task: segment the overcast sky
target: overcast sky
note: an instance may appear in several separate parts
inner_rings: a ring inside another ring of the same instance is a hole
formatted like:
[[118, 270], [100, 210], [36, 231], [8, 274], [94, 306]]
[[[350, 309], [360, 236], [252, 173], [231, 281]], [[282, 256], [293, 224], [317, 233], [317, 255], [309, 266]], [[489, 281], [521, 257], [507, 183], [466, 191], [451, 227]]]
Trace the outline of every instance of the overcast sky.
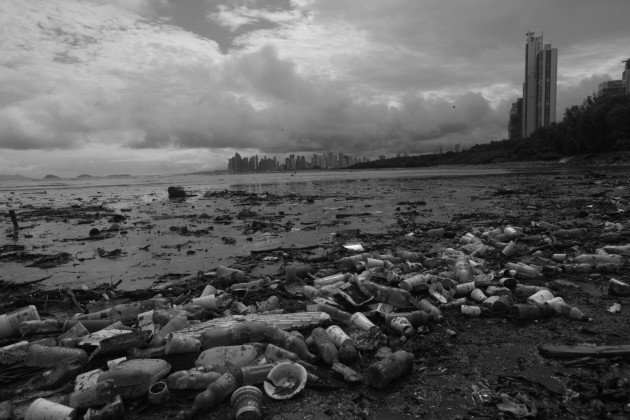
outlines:
[[238, 152], [242, 155], [318, 154], [329, 151], [361, 156], [393, 155], [398, 152], [420, 153], [459, 143], [463, 147], [506, 138], [509, 106], [522, 92], [525, 32], [544, 33], [544, 42], [558, 48], [558, 120], [567, 106], [578, 104], [604, 80], [621, 79], [623, 60], [630, 57], [630, 0], [143, 0], [0, 0], [0, 173], [40, 177], [50, 173], [58, 176], [175, 173], [226, 168], [227, 158]]

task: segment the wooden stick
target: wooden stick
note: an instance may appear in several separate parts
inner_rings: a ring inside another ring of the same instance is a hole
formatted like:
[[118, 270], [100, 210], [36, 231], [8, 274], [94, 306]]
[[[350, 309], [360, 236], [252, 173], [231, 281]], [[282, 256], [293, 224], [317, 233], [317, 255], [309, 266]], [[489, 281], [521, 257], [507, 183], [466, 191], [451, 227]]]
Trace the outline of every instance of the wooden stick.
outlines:
[[539, 347], [539, 350], [542, 355], [549, 358], [572, 358], [595, 357], [605, 357], [626, 356], [630, 355], [630, 345], [614, 345], [592, 346], [575, 346], [553, 345], [544, 345]]
[[19, 230], [19, 227], [16, 215], [14, 210], [10, 209], [12, 210], [9, 210], [9, 214], [13, 224], [13, 226], [16, 231]]

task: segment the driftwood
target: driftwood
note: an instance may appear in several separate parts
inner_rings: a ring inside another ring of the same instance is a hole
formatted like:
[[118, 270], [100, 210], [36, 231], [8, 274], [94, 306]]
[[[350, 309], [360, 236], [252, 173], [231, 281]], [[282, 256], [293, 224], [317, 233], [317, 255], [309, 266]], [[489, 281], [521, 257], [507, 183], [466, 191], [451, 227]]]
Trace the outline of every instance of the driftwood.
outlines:
[[556, 345], [544, 345], [539, 347], [539, 351], [544, 357], [553, 358], [571, 358], [594, 357], [605, 357], [628, 356], [630, 355], [630, 345], [614, 345], [592, 346], [580, 345], [576, 346]]

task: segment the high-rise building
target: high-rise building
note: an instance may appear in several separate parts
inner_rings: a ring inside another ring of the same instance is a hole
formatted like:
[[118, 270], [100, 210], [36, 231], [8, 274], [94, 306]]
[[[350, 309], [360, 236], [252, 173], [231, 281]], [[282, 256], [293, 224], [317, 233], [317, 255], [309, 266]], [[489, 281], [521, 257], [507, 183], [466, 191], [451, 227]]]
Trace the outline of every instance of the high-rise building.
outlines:
[[528, 32], [525, 53], [525, 79], [523, 85], [522, 136], [527, 137], [538, 128], [547, 125], [556, 121], [557, 68], [557, 56], [558, 52], [556, 48], [551, 48], [551, 44], [543, 44], [543, 36], [536, 37], [534, 32]]
[[613, 95], [618, 94], [622, 94], [626, 93], [626, 85], [624, 80], [612, 80], [610, 81], [606, 81], [599, 84], [598, 89], [598, 96]]
[[630, 59], [623, 61], [625, 64], [625, 68], [623, 72], [622, 79], [625, 84], [626, 93], [630, 95]]

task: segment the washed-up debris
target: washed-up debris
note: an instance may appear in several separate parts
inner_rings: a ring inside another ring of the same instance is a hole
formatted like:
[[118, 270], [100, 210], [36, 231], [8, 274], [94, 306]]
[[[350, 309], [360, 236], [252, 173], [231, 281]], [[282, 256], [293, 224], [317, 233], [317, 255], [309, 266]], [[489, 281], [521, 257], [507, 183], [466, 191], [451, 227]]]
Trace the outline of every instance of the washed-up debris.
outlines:
[[[445, 390], [453, 372], [465, 369], [467, 381], [478, 381], [480, 372], [467, 368], [472, 359], [487, 358], [490, 371], [499, 360], [513, 358], [523, 376], [519, 380], [494, 373], [465, 400], [469, 410], [497, 416], [553, 418], [559, 412], [570, 413], [572, 403], [594, 394], [601, 405], [588, 412], [624, 414], [628, 349], [623, 335], [611, 344], [600, 338], [600, 321], [604, 316], [621, 320], [626, 312], [608, 313], [609, 305], [627, 295], [628, 248], [622, 225], [561, 220], [544, 221], [534, 212], [530, 221], [477, 213], [463, 214], [448, 225], [424, 224], [413, 219], [414, 215], [401, 208], [407, 230], [372, 236], [354, 228], [334, 233], [326, 244], [259, 249], [234, 264], [180, 278], [170, 277], [150, 289], [124, 295], [113, 288], [35, 292], [18, 302], [24, 310], [1, 316], [0, 383], [15, 384], [31, 399], [10, 397], [13, 411], [39, 410], [34, 393], [49, 389], [69, 398], [44, 397], [60, 410], [89, 418], [121, 418], [126, 409], [129, 416], [152, 416], [166, 409], [172, 417], [230, 416], [240, 419], [263, 417], [283, 401], [312, 389], [357, 391], [355, 413], [368, 413], [365, 404], [378, 404], [374, 397], [400, 388], [416, 407], [432, 397], [433, 387], [418, 384], [432, 381]], [[239, 212], [205, 220], [219, 224], [237, 223], [247, 233], [284, 230], [288, 224], [274, 222], [287, 214], [270, 215], [250, 209], [253, 204], [281, 202], [284, 197], [267, 194], [223, 191], [204, 194], [204, 198], [233, 196], [243, 206]], [[558, 344], [540, 346], [540, 354], [550, 359], [563, 358], [573, 366], [549, 359], [544, 369], [586, 368], [593, 378], [563, 375], [572, 390], [560, 391], [525, 376], [537, 366], [528, 366], [521, 348], [526, 341], [550, 336], [546, 329], [562, 336]], [[492, 353], [503, 344], [502, 325], [518, 330], [523, 340], [513, 345], [507, 355]], [[507, 187], [492, 195], [496, 201], [520, 198], [528, 189]], [[493, 338], [487, 343], [477, 340], [475, 354], [458, 351], [471, 340], [472, 333]], [[622, 199], [615, 199], [615, 205], [601, 197], [607, 217], [616, 221]], [[60, 301], [78, 315], [55, 316], [49, 309]], [[170, 229], [185, 236], [197, 231], [192, 223]], [[101, 258], [115, 258], [126, 251], [96, 249]], [[336, 218], [375, 216], [378, 212], [337, 213]], [[413, 207], [426, 205], [424, 200], [410, 200], [396, 205]], [[265, 262], [272, 268], [261, 275], [254, 269]], [[119, 229], [97, 229], [94, 238]], [[23, 248], [7, 248], [1, 254], [25, 252]], [[467, 392], [462, 387], [448, 385], [454, 394]], [[603, 235], [616, 234], [614, 241], [604, 244]], [[236, 245], [236, 239], [222, 236], [223, 243]], [[317, 247], [326, 252], [315, 256], [308, 253]], [[309, 196], [289, 198], [308, 202]], [[588, 387], [597, 382], [597, 393]], [[588, 208], [588, 216], [600, 210]], [[423, 417], [416, 408], [412, 415]]]

